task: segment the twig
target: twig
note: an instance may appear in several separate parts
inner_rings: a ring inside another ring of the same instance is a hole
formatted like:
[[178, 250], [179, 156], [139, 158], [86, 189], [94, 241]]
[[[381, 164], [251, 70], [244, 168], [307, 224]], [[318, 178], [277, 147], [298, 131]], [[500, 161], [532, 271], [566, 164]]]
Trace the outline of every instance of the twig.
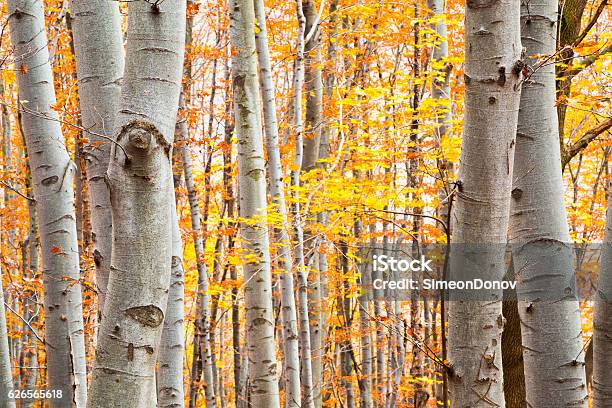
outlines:
[[46, 344], [44, 340], [40, 337], [34, 328], [32, 328], [32, 327], [28, 321], [24, 319], [21, 315], [14, 310], [5, 302], [3, 302], [7, 309], [20, 318], [25, 325], [31, 330], [34, 335], [42, 344]]
[[20, 192], [20, 191], [13, 187], [8, 183], [4, 181], [0, 181], [0, 185], [1, 184], [15, 193], [24, 198], [34, 203], [37, 201], [35, 199], [24, 194]]

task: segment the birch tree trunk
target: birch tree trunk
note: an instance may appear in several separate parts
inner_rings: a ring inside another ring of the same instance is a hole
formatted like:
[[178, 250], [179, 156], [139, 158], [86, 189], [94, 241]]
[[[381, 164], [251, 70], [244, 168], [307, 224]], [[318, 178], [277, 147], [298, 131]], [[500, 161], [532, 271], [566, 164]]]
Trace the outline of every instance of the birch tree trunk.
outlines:
[[277, 368], [274, 337], [274, 316], [273, 312], [269, 244], [267, 223], [266, 183], [263, 141], [259, 122], [260, 102], [259, 84], [257, 72], [257, 55], [255, 39], [255, 17], [253, 1], [248, 0], [235, 0], [230, 16], [233, 20], [231, 41], [237, 54], [233, 71], [235, 127], [238, 144], [238, 179], [240, 216], [249, 222], [242, 222], [240, 226], [244, 249], [248, 255], [244, 263], [246, 325], [247, 329], [247, 348], [249, 376], [247, 390], [252, 406], [256, 408], [278, 408], [280, 404], [277, 377]]
[[121, 26], [118, 2], [103, 0], [71, 0], [71, 10], [74, 44], [76, 58], [79, 99], [81, 110], [81, 121], [84, 129], [83, 136], [88, 139], [83, 149], [91, 203], [92, 237], [94, 245], [94, 259], [96, 270], [96, 283], [98, 294], [99, 315], [101, 315], [106, 297], [111, 258], [112, 240], [112, 219], [109, 188], [105, 181], [105, 177], [109, 162], [111, 146], [108, 138], [112, 138], [116, 120], [119, 110], [124, 61]]
[[18, 84], [21, 103], [23, 131], [33, 176], [34, 193], [37, 206], [42, 253], [45, 317], [45, 331], [48, 383], [48, 388], [62, 391], [62, 398], [49, 401], [52, 407], [64, 407], [68, 404], [83, 408], [86, 400], [86, 372], [79, 260], [75, 219], [73, 179], [75, 175], [75, 168], [66, 149], [57, 114], [51, 107], [56, 103], [52, 72], [47, 44], [43, 1], [10, 0], [9, 5], [11, 36], [15, 51], [15, 63], [18, 68]]
[[8, 337], [8, 331], [5, 314], [3, 285], [2, 282], [2, 267], [0, 264], [0, 403], [3, 407], [10, 408], [15, 408], [15, 401], [13, 398], [9, 398], [9, 392], [13, 390], [12, 367], [9, 350]]
[[[195, 324], [195, 336], [194, 343], [197, 341], [201, 358], [203, 375], [205, 383], [205, 391], [207, 407], [213, 408], [216, 404], [213, 376], [213, 364], [211, 352], [210, 318], [209, 301], [209, 276], [205, 258], [204, 238], [197, 192], [192, 167], [192, 158], [189, 143], [184, 142], [182, 149], [183, 168], [191, 214], [191, 219], [198, 274], [198, 297], [197, 318]], [[184, 140], [188, 140], [189, 131], [187, 121], [183, 118], [179, 125], [180, 131]]]
[[172, 195], [172, 255], [171, 274], [166, 315], [164, 320], [158, 360], [157, 385], [158, 408], [179, 408], [184, 407], [183, 360], [185, 339], [184, 332], [184, 282], [183, 249], [178, 217], [176, 211], [176, 201]]
[[158, 5], [135, 1], [129, 4], [126, 65], [121, 100], [121, 107], [115, 128], [116, 140], [111, 149], [108, 177], [113, 215], [113, 232], [112, 265], [102, 322], [88, 406], [94, 408], [106, 407], [147, 408], [156, 405], [155, 368], [163, 322], [166, 313], [172, 258], [172, 215], [173, 201], [171, 150], [178, 106], [183, 62], [185, 27], [185, 0], [168, 0]]
[[291, 252], [291, 238], [286, 228], [288, 221], [281, 161], [280, 157], [278, 123], [276, 113], [275, 88], [273, 83], [268, 43], [264, 0], [254, 0], [254, 7], [259, 29], [255, 36], [258, 55], [260, 80], [263, 102], [264, 127], [266, 136], [266, 149], [268, 160], [269, 186], [271, 195], [277, 211], [280, 216], [280, 226], [275, 228], [274, 235], [279, 246], [278, 251], [278, 260], [280, 272], [282, 335], [284, 356], [283, 361], [283, 370], [285, 377], [285, 406], [296, 408], [301, 406], [300, 356], [299, 351], [297, 316], [296, 304], [294, 290], [293, 265], [293, 256]]
[[295, 189], [292, 207], [292, 220], [296, 243], [294, 248], [295, 264], [297, 269], [298, 283], [298, 297], [300, 316], [300, 324], [299, 337], [301, 357], [301, 381], [303, 390], [302, 401], [302, 407], [309, 408], [314, 408], [313, 395], [312, 359], [310, 339], [310, 327], [308, 307], [308, 271], [305, 264], [304, 245], [304, 234], [303, 230], [301, 208], [299, 200], [300, 175], [303, 164], [304, 152], [302, 105], [302, 100], [304, 80], [304, 64], [305, 34], [306, 19], [303, 12], [302, 0], [296, 0], [296, 7], [298, 25], [296, 54], [293, 83], [294, 91], [292, 106], [294, 118], [295, 154], [295, 168], [291, 175], [291, 184]]
[[[512, 170], [520, 93], [520, 71], [516, 66], [521, 57], [520, 26], [520, 5], [518, 0], [468, 0], [466, 10], [465, 120], [459, 179], [457, 187], [452, 244], [467, 244], [484, 267], [487, 279], [502, 280], [504, 273], [504, 248], [507, 238]], [[456, 299], [449, 304], [449, 348], [448, 355], [452, 370], [450, 377], [451, 407], [504, 407], [501, 337], [504, 324], [502, 313], [502, 291], [480, 291], [480, 300]], [[466, 270], [467, 258], [454, 247], [451, 259], [451, 279], [465, 279], [465, 276], [455, 276], [460, 270]]]
[[[571, 244], [565, 210], [556, 106], [554, 64], [541, 66], [525, 80], [522, 89], [514, 164], [510, 229], [514, 266], [520, 275], [517, 279], [517, 295], [521, 329], [526, 391], [527, 406], [587, 407], [587, 394], [582, 347], [579, 305], [575, 293], [566, 291], [575, 287]], [[548, 0], [537, 3], [524, 3], [521, 8], [521, 36], [531, 66], [535, 65], [540, 55], [553, 55], [556, 50], [557, 18], [558, 3], [554, 0]]]
[[[305, 19], [305, 34], [304, 55], [306, 104], [304, 142], [304, 153], [301, 170], [308, 171], [316, 168], [319, 159], [322, 129], [322, 114], [323, 92], [321, 61], [321, 31], [319, 27], [321, 17], [314, 0], [304, 0], [302, 6]], [[306, 234], [306, 240], [307, 265], [309, 269], [309, 279], [310, 287], [308, 293], [309, 322], [311, 347], [312, 385], [312, 398], [316, 407], [321, 406], [322, 364], [323, 353], [321, 315], [323, 309], [321, 297], [321, 275], [318, 248], [320, 244], [320, 239], [313, 239], [311, 232], [307, 227]]]
[[601, 264], [598, 282], [598, 296], [595, 300], [594, 311], [593, 356], [593, 375], [592, 379], [593, 401], [593, 408], [612, 408], [612, 377], [610, 373], [612, 365], [612, 187], [608, 188], [608, 203], [604, 241], [602, 247]]

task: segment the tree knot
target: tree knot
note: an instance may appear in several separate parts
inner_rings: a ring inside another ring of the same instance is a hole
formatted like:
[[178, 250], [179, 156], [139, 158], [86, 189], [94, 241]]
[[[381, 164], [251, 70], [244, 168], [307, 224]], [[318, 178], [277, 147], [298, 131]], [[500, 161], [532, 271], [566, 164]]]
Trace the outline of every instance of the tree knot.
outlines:
[[139, 306], [130, 308], [125, 311], [125, 314], [142, 325], [154, 328], [158, 327], [162, 323], [164, 318], [164, 314], [160, 308], [154, 305], [148, 305], [146, 306]]
[[[147, 154], [156, 147], [155, 142], [157, 142], [157, 146], [162, 147], [167, 157], [171, 149], [171, 145], [155, 125], [149, 122], [138, 120], [134, 120], [124, 125], [119, 132], [117, 139], [118, 143], [126, 139], [125, 146], [129, 154]], [[126, 164], [129, 164], [131, 157], [126, 158]]]

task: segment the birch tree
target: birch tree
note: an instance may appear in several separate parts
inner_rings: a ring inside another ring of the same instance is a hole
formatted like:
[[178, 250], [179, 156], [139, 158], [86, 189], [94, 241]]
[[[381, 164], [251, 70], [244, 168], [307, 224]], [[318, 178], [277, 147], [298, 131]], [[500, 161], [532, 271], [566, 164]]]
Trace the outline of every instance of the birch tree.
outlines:
[[[468, 0], [466, 5], [465, 32], [465, 122], [456, 197], [452, 243], [473, 245], [475, 250], [483, 244], [485, 248], [475, 254], [487, 267], [487, 278], [501, 281], [504, 274], [504, 245], [507, 239], [513, 157], [520, 95], [520, 70], [518, 66], [521, 56], [520, 25], [520, 3], [516, 0], [491, 1], [487, 0]], [[502, 314], [502, 291], [492, 291], [486, 293], [487, 301], [459, 299], [450, 302], [448, 356], [452, 369], [450, 377], [451, 407], [477, 407], [504, 406], [501, 339], [504, 322]], [[451, 259], [451, 275], [465, 268], [466, 254], [454, 250]], [[462, 279], [455, 275], [450, 279]]]
[[[539, 67], [525, 79], [522, 88], [514, 165], [510, 230], [514, 267], [518, 271], [517, 282], [518, 311], [520, 316], [527, 406], [577, 407], [587, 405], [579, 305], [574, 293], [569, 293], [567, 289], [575, 287], [572, 252], [564, 202], [564, 192], [561, 168], [555, 88], [555, 69], [553, 63]], [[529, 65], [536, 66], [539, 55], [553, 55], [556, 50], [557, 16], [558, 5], [556, 0], [547, 0], [539, 3], [523, 3], [521, 9], [521, 38], [526, 50]]]
[[304, 133], [302, 102], [304, 79], [304, 60], [306, 19], [304, 13], [302, 0], [296, 0], [296, 11], [298, 23], [296, 54], [294, 65], [292, 110], [293, 112], [295, 145], [294, 168], [291, 174], [291, 184], [294, 189], [292, 210], [292, 220], [295, 238], [294, 256], [298, 279], [298, 300], [300, 315], [299, 335], [301, 360], [301, 380], [303, 391], [302, 406], [306, 408], [314, 407], [313, 393], [312, 361], [308, 299], [308, 272], [305, 262], [304, 235], [302, 220], [302, 213], [299, 196], [300, 178], [304, 155], [304, 144], [303, 131]]
[[75, 167], [68, 154], [57, 114], [52, 108], [56, 102], [52, 71], [48, 53], [43, 1], [10, 0], [8, 4], [9, 8], [11, 38], [14, 48], [18, 82], [23, 131], [32, 173], [34, 194], [37, 205], [43, 272], [45, 319], [45, 339], [47, 362], [48, 388], [61, 391], [63, 397], [49, 401], [52, 407], [64, 407], [68, 403], [78, 407], [84, 407], [86, 399], [86, 370], [78, 246], [75, 219], [73, 182], [75, 174]]
[[[209, 300], [209, 278], [208, 269], [205, 260], [205, 252], [200, 210], [193, 172], [192, 158], [189, 143], [185, 142], [182, 148], [182, 162], [191, 213], [191, 222], [194, 235], [194, 247], [198, 272], [198, 299], [197, 316], [194, 342], [198, 342], [200, 357], [205, 384], [205, 394], [208, 407], [214, 407], [216, 402], [213, 384], [213, 363], [211, 353], [210, 319]], [[187, 121], [183, 117], [178, 125], [183, 139], [187, 141], [189, 133]]]
[[[322, 112], [323, 94], [321, 50], [321, 34], [320, 25], [321, 15], [325, 2], [321, 1], [320, 9], [318, 11], [314, 0], [304, 0], [302, 6], [305, 19], [304, 70], [304, 76], [306, 100], [305, 104], [304, 151], [301, 170], [308, 171], [317, 168], [320, 152], [323, 118]], [[312, 396], [315, 406], [321, 406], [321, 396], [323, 368], [322, 320], [321, 315], [323, 309], [322, 302], [320, 260], [321, 255], [318, 250], [320, 239], [312, 239], [312, 233], [307, 228], [305, 240], [308, 242], [305, 249], [310, 278], [310, 287], [308, 293], [309, 323], [311, 348], [312, 384]]]
[[184, 348], [185, 341], [184, 337], [184, 282], [183, 249], [174, 197], [172, 197], [172, 253], [171, 274], [166, 313], [164, 320], [158, 360], [157, 385], [158, 408], [179, 408], [184, 406], [183, 364]]
[[171, 150], [178, 107], [183, 62], [185, 30], [185, 0], [175, 0], [159, 3], [129, 2], [126, 62], [119, 115], [115, 124], [115, 141], [111, 148], [108, 174], [113, 220], [113, 233], [112, 264], [107, 297], [104, 309], [88, 407], [117, 407], [144, 408], [156, 405], [155, 368], [163, 322], [166, 313], [172, 257], [172, 216], [173, 200]]
[[285, 199], [285, 184], [283, 180], [281, 156], [280, 157], [278, 123], [276, 113], [276, 100], [269, 52], [264, 0], [254, 0], [254, 8], [259, 30], [256, 33], [256, 45], [258, 54], [259, 70], [259, 76], [263, 101], [263, 108], [264, 126], [266, 138], [266, 150], [268, 159], [267, 168], [269, 176], [270, 193], [280, 218], [280, 227], [275, 228], [274, 235], [279, 245], [278, 254], [280, 273], [282, 336], [284, 356], [283, 361], [283, 370], [285, 378], [286, 407], [301, 407], [301, 399], [300, 361], [296, 304], [294, 291], [293, 264], [293, 256], [291, 252], [291, 238], [286, 228], [288, 224], [287, 207]]
[[9, 392], [13, 390], [12, 367], [9, 349], [7, 324], [5, 315], [4, 298], [2, 279], [2, 267], [0, 264], [0, 403], [7, 408], [15, 408], [15, 401], [13, 398], [9, 398]]
[[249, 375], [247, 393], [254, 408], [272, 408], [279, 407], [279, 392], [277, 378], [277, 366], [275, 352], [274, 327], [268, 230], [266, 223], [266, 182], [263, 140], [259, 122], [260, 104], [259, 84], [257, 70], [257, 53], [255, 39], [255, 17], [253, 1], [248, 0], [235, 0], [231, 9], [232, 29], [231, 41], [236, 54], [233, 67], [235, 129], [237, 140], [238, 179], [240, 216], [245, 220], [239, 225], [246, 255], [244, 266], [248, 369]]
[[118, 2], [103, 0], [72, 0], [71, 5], [72, 26], [76, 58], [79, 99], [81, 110], [81, 120], [84, 131], [83, 136], [88, 139], [83, 151], [91, 203], [92, 238], [94, 246], [94, 261], [96, 269], [96, 283], [98, 294], [100, 316], [103, 309], [106, 296], [110, 267], [112, 243], [112, 219], [109, 188], [105, 181], [105, 175], [108, 168], [111, 146], [109, 140], [112, 136], [120, 104], [121, 87], [124, 65], [121, 25]]
[[593, 376], [592, 380], [593, 400], [593, 408], [612, 408], [612, 378], [610, 371], [612, 364], [612, 187], [608, 187], [608, 202], [604, 240], [602, 246], [601, 261], [598, 283], [598, 292], [595, 299], [594, 306], [593, 355]]

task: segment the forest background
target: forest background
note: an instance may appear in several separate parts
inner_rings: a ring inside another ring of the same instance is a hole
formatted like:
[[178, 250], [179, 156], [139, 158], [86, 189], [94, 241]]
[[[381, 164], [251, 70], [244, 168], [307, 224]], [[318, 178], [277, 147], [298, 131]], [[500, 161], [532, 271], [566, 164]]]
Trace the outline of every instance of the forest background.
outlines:
[[[468, 406], [552, 406], [568, 406], [575, 396], [582, 407], [593, 403], [593, 301], [580, 300], [578, 354], [570, 360], [583, 371], [578, 394], [560, 391], [552, 404], [551, 382], [524, 389], [539, 371], [522, 357], [526, 339], [511, 302], [504, 305], [503, 371], [500, 355], [475, 357], [464, 349], [465, 357], [495, 366], [477, 385], [501, 390], [464, 396], [458, 352], [451, 312], [438, 295], [403, 302], [372, 300], [362, 288], [372, 279], [363, 261], [368, 244], [446, 243], [452, 235], [449, 213], [468, 211], [460, 202], [464, 180], [458, 175], [466, 113], [466, 87], [473, 78], [466, 74], [466, 30], [471, 30], [469, 10], [499, 6], [488, 2], [423, 0], [363, 2], [359, 0], [235, 1], [186, 1], [186, 19], [180, 20], [181, 1], [129, 2], [3, 1], [0, 11], [0, 98], [2, 117], [0, 240], [4, 316], [0, 333], [8, 341], [0, 360], [11, 372], [0, 380], [21, 390], [63, 389], [76, 406], [84, 406], [97, 350], [113, 350], [114, 343], [99, 344], [100, 332], [109, 337], [114, 327], [103, 328], [102, 306], [113, 267], [110, 263], [110, 206], [98, 201], [111, 184], [127, 202], [138, 202], [138, 189], [119, 168], [133, 159], [115, 136], [155, 132], [129, 117], [129, 106], [160, 112], [156, 142], [173, 146], [171, 160], [173, 196], [143, 196], [145, 200], [176, 203], [144, 211], [113, 204], [113, 216], [129, 225], [164, 223], [144, 245], [126, 231], [121, 251], [166, 259], [170, 293], [162, 331], [145, 330], [156, 345], [125, 343], [126, 360], [155, 371], [148, 354], [157, 357], [157, 398], [145, 393], [152, 380], [118, 376], [120, 389], [109, 378], [93, 381], [89, 406], [115, 392], [117, 401], [139, 388], [124, 406], [171, 406], [272, 407], [278, 405], [311, 407], [404, 406], [459, 406], [461, 397]], [[548, 132], [558, 138], [547, 155], [565, 190], [540, 190], [563, 209], [555, 219], [566, 226], [576, 269], [600, 260], [586, 257], [588, 244], [604, 241], [610, 174], [612, 16], [606, 0], [565, 0], [558, 4], [548, 1], [543, 12], [554, 32], [553, 52], [533, 52], [525, 33], [513, 97], [542, 71], [554, 74], [554, 89], [542, 88], [554, 97], [555, 123], [544, 112], [540, 122], [559, 124]], [[25, 143], [35, 120], [53, 122], [67, 153], [56, 179], [37, 179], [36, 172], [47, 165]], [[159, 41], [176, 45], [184, 34], [186, 51], [153, 51], [141, 60], [127, 58], [122, 92], [124, 45], [136, 37], [150, 50], [160, 46], [146, 32], [129, 31], [127, 10], [132, 6], [135, 21], [151, 9], [166, 18]], [[53, 244], [50, 222], [45, 223], [44, 198], [73, 207], [76, 246]], [[32, 109], [20, 81], [51, 67], [55, 100], [44, 109]], [[510, 28], [507, 45], [531, 20], [530, 3], [507, 2], [516, 12], [498, 16]], [[137, 79], [175, 68], [178, 59], [183, 71], [175, 87], [139, 88]], [[600, 407], [612, 405], [610, 355], [602, 359]], [[105, 128], [109, 106], [127, 87], [136, 101], [123, 97], [121, 117]], [[146, 293], [133, 280], [119, 295], [126, 299], [152, 296], [154, 305], [169, 294]], [[38, 20], [25, 45], [19, 42], [19, 20]], [[507, 208], [524, 193], [508, 179], [498, 183], [508, 193]], [[103, 178], [109, 163], [96, 156], [111, 151], [126, 157], [112, 160], [107, 183]], [[97, 63], [119, 74], [102, 79], [93, 74]], [[53, 316], [55, 331], [47, 326], [56, 301], [69, 306]], [[132, 319], [152, 328], [151, 316], [141, 317], [139, 308]], [[59, 265], [74, 254], [78, 254], [76, 270]], [[248, 80], [256, 63], [261, 89]], [[108, 100], [100, 101], [94, 87], [108, 90]], [[239, 178], [253, 172], [268, 176], [251, 181]], [[18, 406], [43, 406], [24, 396]], [[53, 189], [57, 196], [35, 191], [38, 185]], [[584, 279], [597, 283], [597, 266]], [[35, 12], [44, 2], [44, 26]], [[260, 282], [253, 270], [270, 271]], [[259, 136], [241, 133], [259, 127]], [[257, 62], [248, 58], [256, 46]], [[242, 160], [251, 148], [258, 154]]]

